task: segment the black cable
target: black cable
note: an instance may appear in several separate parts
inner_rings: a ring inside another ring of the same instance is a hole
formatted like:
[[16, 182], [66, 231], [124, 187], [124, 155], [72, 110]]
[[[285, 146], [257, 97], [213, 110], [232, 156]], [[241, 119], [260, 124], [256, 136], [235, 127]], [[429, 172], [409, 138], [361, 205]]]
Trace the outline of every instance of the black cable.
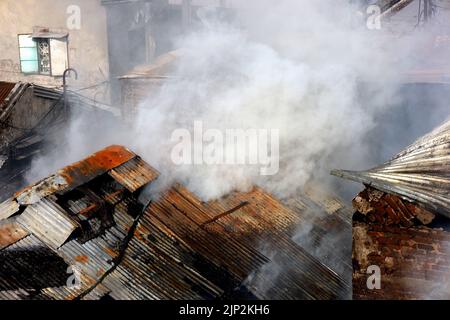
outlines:
[[107, 80], [100, 82], [96, 84], [86, 87], [80, 88], [75, 90], [71, 90], [69, 91], [76, 93], [74, 92], [79, 92], [81, 91], [90, 89], [95, 88], [101, 86], [105, 84], [107, 84], [110, 82]]
[[[40, 126], [45, 119], [51, 114], [59, 103], [60, 103], [64, 96], [62, 93], [61, 95], [50, 107], [46, 114], [40, 119], [38, 121], [32, 128], [24, 128], [16, 126], [13, 125], [4, 121], [0, 121], [0, 125], [4, 126], [4, 127], [22, 131], [26, 134], [27, 134], [31, 133], [37, 129], [38, 131], [40, 128]], [[77, 96], [88, 100], [95, 103], [99, 103], [97, 101], [91, 98], [84, 96], [77, 92], [79, 91], [97, 87], [106, 83], [109, 83], [109, 81], [103, 81], [103, 82], [90, 86], [79, 89], [76, 91], [70, 90], [67, 91]], [[18, 144], [16, 143], [11, 145], [14, 146]]]
[[70, 90], [66, 90], [69, 92], [79, 97], [87, 100], [92, 102], [96, 104], [98, 103], [102, 104], [104, 104], [92, 98], [85, 96], [81, 94], [76, 91]]

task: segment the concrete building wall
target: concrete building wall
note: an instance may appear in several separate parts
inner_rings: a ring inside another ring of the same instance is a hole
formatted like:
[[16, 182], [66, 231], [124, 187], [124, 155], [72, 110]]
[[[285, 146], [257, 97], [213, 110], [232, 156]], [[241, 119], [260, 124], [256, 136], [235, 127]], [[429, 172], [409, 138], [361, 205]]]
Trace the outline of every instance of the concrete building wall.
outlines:
[[[79, 75], [78, 81], [71, 79], [69, 83], [79, 88], [94, 85], [107, 80], [109, 76], [107, 35], [107, 28], [105, 8], [101, 4], [101, 0], [1, 0], [0, 5], [0, 80], [13, 82], [24, 81], [49, 86], [62, 86], [62, 77], [56, 77], [44, 75], [26, 75], [21, 72], [18, 43], [18, 34], [28, 34], [33, 32], [33, 26], [45, 27], [51, 29], [68, 31], [68, 58], [69, 66], [76, 69]], [[69, 7], [76, 5], [80, 10], [80, 28], [69, 29], [68, 21], [73, 15], [74, 11], [68, 11]], [[84, 92], [100, 100], [107, 97], [105, 86], [101, 86]]]

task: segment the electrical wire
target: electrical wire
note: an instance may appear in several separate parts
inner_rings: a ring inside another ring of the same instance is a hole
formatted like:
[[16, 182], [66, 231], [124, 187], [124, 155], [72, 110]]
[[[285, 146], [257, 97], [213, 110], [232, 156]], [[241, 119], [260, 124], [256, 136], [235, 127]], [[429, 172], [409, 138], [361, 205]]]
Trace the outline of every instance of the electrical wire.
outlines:
[[[34, 127], [30, 128], [24, 128], [17, 126], [11, 124], [4, 121], [0, 121], [0, 125], [4, 127], [22, 131], [26, 133], [32, 132], [34, 130], [39, 126], [41, 122], [45, 120], [48, 116], [54, 109], [59, 102], [60, 102], [64, 95], [60, 95], [62, 96], [53, 104], [45, 115], [38, 121]], [[101, 82], [85, 87], [74, 90], [66, 90], [80, 97], [95, 103], [97, 103], [97, 101], [81, 94], [78, 92], [82, 91], [102, 86], [109, 83], [109, 82], [110, 81], [106, 80]], [[58, 89], [61, 87], [51, 87], [54, 89]]]

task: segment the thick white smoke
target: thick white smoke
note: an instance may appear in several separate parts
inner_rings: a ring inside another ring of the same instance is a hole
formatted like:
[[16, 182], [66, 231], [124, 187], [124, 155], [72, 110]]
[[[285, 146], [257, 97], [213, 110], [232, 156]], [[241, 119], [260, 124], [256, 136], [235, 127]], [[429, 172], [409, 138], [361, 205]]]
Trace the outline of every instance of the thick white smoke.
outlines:
[[[365, 135], [374, 125], [373, 118], [395, 99], [397, 77], [408, 67], [409, 42], [396, 39], [380, 30], [370, 30], [359, 20], [354, 8], [346, 1], [284, 1], [246, 1], [239, 9], [240, 26], [218, 22], [210, 12], [200, 11], [205, 27], [177, 41], [182, 53], [172, 74], [173, 80], [167, 82], [159, 92], [152, 93], [141, 106], [134, 130], [133, 148], [163, 172], [164, 182], [180, 180], [204, 199], [219, 197], [235, 189], [244, 190], [257, 183], [277, 195], [286, 196], [293, 193], [310, 180], [328, 180], [329, 169], [342, 166], [353, 168], [367, 167], [367, 148], [363, 143]], [[182, 128], [192, 129], [194, 121], [200, 121], [211, 129], [280, 129], [280, 172], [273, 177], [261, 176], [256, 166], [200, 165], [175, 166], [169, 157], [175, 142], [169, 141], [173, 131]], [[370, 99], [361, 99], [360, 90], [363, 85], [370, 90]]]
[[[380, 161], [373, 159], [373, 147], [366, 142], [380, 139], [366, 137], [389, 107], [398, 104], [398, 92], [403, 74], [412, 68], [417, 61], [414, 53], [429, 36], [418, 31], [397, 38], [382, 23], [380, 31], [366, 28], [365, 16], [346, 0], [243, 0], [238, 2], [238, 17], [234, 23], [226, 23], [218, 19], [214, 8], [204, 8], [197, 12], [204, 26], [177, 40], [177, 47], [182, 49], [170, 78], [158, 91], [149, 92], [148, 98], [141, 104], [135, 122], [126, 130], [113, 123], [82, 116], [73, 121], [62, 139], [66, 142], [65, 147], [35, 161], [28, 179], [32, 182], [109, 144], [122, 144], [130, 148], [162, 173], [155, 190], [164, 189], [177, 180], [205, 200], [219, 197], [233, 190], [246, 190], [257, 184], [282, 198], [292, 196], [310, 182], [325, 189], [331, 185], [330, 170], [335, 168], [366, 169]], [[216, 129], [223, 132], [228, 129], [278, 129], [280, 133], [280, 172], [273, 176], [261, 176], [258, 165], [175, 165], [170, 156], [176, 143], [170, 139], [174, 131], [180, 129], [192, 130], [195, 121], [201, 121], [206, 129]], [[301, 241], [309, 232], [302, 230], [295, 239]], [[384, 145], [392, 141], [377, 141]]]
[[[382, 26], [381, 30], [371, 30], [366, 27], [365, 19], [348, 0], [296, 1], [249, 0], [237, 2], [238, 17], [234, 23], [226, 23], [217, 18], [214, 8], [203, 8], [196, 13], [203, 23], [202, 27], [178, 39], [177, 47], [182, 49], [170, 79], [159, 91], [149, 92], [149, 97], [141, 105], [135, 123], [126, 131], [101, 119], [92, 119], [91, 115], [75, 119], [64, 135], [65, 146], [45, 157], [36, 160], [28, 179], [32, 182], [108, 144], [122, 143], [136, 151], [161, 172], [160, 187], [165, 187], [177, 179], [204, 199], [216, 198], [234, 189], [243, 190], [257, 184], [280, 196], [286, 197], [302, 188], [311, 179], [326, 187], [331, 179], [328, 171], [337, 167], [364, 169], [373, 164], [365, 138], [375, 123], [374, 119], [398, 98], [397, 91], [400, 77], [415, 61], [413, 54], [421, 36], [396, 38]], [[176, 166], [170, 156], [175, 143], [170, 137], [176, 129], [192, 129], [195, 121], [202, 121], [205, 129], [272, 129], [280, 129], [280, 172], [273, 176], [261, 176], [259, 166], [201, 165]]]

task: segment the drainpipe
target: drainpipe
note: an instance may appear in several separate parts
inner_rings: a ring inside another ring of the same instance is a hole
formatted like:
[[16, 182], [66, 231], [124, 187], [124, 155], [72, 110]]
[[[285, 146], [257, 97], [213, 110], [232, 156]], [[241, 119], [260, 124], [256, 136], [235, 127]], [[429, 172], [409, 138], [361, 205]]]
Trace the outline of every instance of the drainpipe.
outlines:
[[63, 89], [64, 107], [64, 112], [66, 116], [68, 113], [68, 105], [67, 86], [67, 80], [66, 82], [67, 75], [68, 73], [73, 72], [75, 75], [75, 80], [78, 80], [78, 74], [76, 70], [72, 68], [69, 68], [65, 70], [63, 74]]

